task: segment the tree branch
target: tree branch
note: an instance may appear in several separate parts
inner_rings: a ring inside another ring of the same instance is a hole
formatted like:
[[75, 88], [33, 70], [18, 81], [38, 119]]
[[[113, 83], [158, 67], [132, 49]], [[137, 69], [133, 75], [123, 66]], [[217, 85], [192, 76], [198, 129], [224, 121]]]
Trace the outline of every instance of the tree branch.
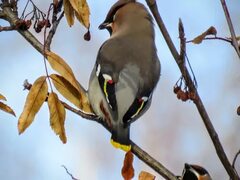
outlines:
[[5, 31], [10, 31], [15, 30], [15, 27], [11, 26], [8, 26], [4, 27], [0, 26], [0, 32]]
[[60, 22], [64, 15], [64, 12], [62, 12], [60, 16], [57, 20], [53, 22], [51, 30], [50, 30], [45, 43], [46, 45], [46, 49], [49, 50], [50, 50], [50, 46], [52, 41], [52, 39], [55, 33]]
[[232, 163], [232, 167], [235, 169], [235, 164], [237, 159], [240, 154], [240, 149], [235, 155], [235, 156]]
[[156, 0], [146, 0], [147, 3], [161, 31], [170, 50], [182, 74], [186, 82], [186, 84], [189, 88], [189, 90], [195, 94], [196, 98], [194, 102], [203, 121], [208, 132], [213, 143], [218, 156], [223, 165], [230, 177], [234, 180], [238, 180], [239, 178], [234, 168], [232, 168], [231, 164], [228, 159], [226, 155], [218, 137], [218, 135], [213, 126], [208, 115], [200, 97], [195, 86], [194, 82], [193, 82], [188, 70], [185, 65], [181, 62], [180, 56], [175, 47], [166, 28], [162, 19], [159, 13], [158, 8], [156, 2]]
[[[31, 45], [38, 51], [42, 54], [44, 54], [43, 51], [43, 46], [35, 37], [34, 35], [27, 30], [23, 30], [17, 29], [17, 30]], [[19, 20], [19, 19], [15, 13], [14, 13], [10, 7], [5, 6], [4, 8], [3, 6], [4, 19], [5, 19], [9, 22], [11, 26], [15, 27], [17, 23]]]
[[67, 174], [71, 177], [72, 180], [78, 180], [80, 179], [75, 178], [68, 170], [63, 164], [62, 166], [65, 170]]
[[131, 142], [132, 150], [131, 148], [132, 153], [136, 155], [137, 157], [143, 161], [153, 169], [166, 179], [171, 180], [177, 180], [176, 176], [162, 165], [162, 164], [157, 161], [146, 152], [143, 150], [133, 142]]
[[232, 40], [233, 45], [240, 59], [240, 52], [238, 44], [235, 33], [233, 25], [231, 19], [227, 6], [225, 0], [220, 0], [224, 11], [225, 15], [228, 25], [229, 29], [231, 34]]

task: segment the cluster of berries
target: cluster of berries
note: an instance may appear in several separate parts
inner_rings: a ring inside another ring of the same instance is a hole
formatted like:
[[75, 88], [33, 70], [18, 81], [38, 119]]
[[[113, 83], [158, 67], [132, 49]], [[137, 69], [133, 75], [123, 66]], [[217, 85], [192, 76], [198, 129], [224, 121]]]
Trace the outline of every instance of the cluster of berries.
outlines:
[[177, 98], [183, 101], [191, 100], [194, 101], [196, 100], [196, 96], [194, 92], [191, 92], [187, 90], [183, 90], [182, 91], [181, 86], [175, 85], [173, 89], [173, 91], [176, 95], [177, 93]]
[[[51, 26], [51, 24], [49, 20], [48, 19], [45, 19], [41, 20], [35, 20], [34, 25], [34, 27], [33, 27], [36, 32], [39, 33], [41, 32], [42, 28], [47, 27], [45, 28], [50, 28]], [[16, 29], [24, 30], [28, 30], [31, 26], [32, 24], [32, 20], [27, 20], [21, 19], [17, 21], [16, 25]]]

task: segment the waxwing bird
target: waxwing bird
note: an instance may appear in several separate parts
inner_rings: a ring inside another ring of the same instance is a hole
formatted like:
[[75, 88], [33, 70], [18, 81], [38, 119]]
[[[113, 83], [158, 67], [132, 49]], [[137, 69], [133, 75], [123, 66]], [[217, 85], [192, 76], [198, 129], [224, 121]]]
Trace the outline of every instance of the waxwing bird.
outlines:
[[211, 179], [210, 175], [207, 170], [200, 166], [196, 165], [188, 164], [186, 162], [183, 170], [182, 176], [178, 176], [178, 179], [181, 180], [212, 180], [212, 177]]
[[160, 63], [157, 55], [155, 43], [155, 37], [152, 18], [144, 5], [133, 0], [119, 0], [110, 9], [104, 21], [99, 27], [99, 29], [107, 29], [110, 34], [110, 38], [103, 43], [99, 50], [94, 68], [91, 74], [88, 93], [91, 106], [96, 115], [98, 115], [111, 130], [112, 135], [111, 142], [115, 147], [128, 151], [131, 149], [129, 136], [130, 132], [130, 124], [144, 114], [151, 104], [152, 94], [155, 87], [159, 79], [160, 73]]

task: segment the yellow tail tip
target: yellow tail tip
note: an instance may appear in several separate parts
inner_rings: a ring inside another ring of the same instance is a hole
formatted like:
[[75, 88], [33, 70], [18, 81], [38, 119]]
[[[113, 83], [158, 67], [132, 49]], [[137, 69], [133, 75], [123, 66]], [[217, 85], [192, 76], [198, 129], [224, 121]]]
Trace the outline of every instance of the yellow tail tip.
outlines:
[[114, 147], [118, 149], [122, 149], [123, 151], [127, 152], [131, 150], [131, 145], [126, 145], [118, 143], [120, 142], [115, 142], [112, 138], [111, 140], [111, 143]]

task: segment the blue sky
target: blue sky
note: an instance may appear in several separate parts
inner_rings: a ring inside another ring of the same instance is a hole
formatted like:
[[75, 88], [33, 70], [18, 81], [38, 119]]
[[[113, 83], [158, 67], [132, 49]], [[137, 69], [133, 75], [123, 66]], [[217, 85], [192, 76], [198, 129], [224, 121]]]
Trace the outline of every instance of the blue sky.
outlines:
[[[0, 175], [1, 179], [13, 180], [17, 179], [34, 180], [66, 180], [71, 179], [60, 165], [65, 165], [76, 178], [93, 180], [98, 179], [123, 179], [120, 175], [124, 153], [113, 148], [110, 144], [110, 134], [98, 124], [86, 120], [68, 111], [65, 125], [68, 140], [67, 144], [62, 144], [49, 125], [49, 115], [46, 103], [42, 108], [29, 128], [19, 137], [17, 130], [17, 120], [23, 108], [27, 92], [23, 90], [23, 82], [26, 78], [31, 83], [45, 73], [42, 56], [16, 32], [0, 32], [0, 65], [1, 69], [0, 84], [0, 93], [6, 96], [8, 104], [15, 110], [17, 118], [0, 111]], [[195, 106], [192, 102], [182, 102], [178, 100], [172, 90], [174, 85], [181, 75], [173, 59], [157, 26], [155, 26], [157, 48], [162, 67], [161, 77], [154, 94], [152, 106], [147, 113], [131, 126], [131, 139], [168, 168], [176, 174], [180, 174], [185, 162], [198, 164], [206, 167], [214, 179], [227, 179], [227, 175], [218, 159], [211, 141]], [[240, 104], [239, 83], [240, 79], [239, 68], [240, 62], [233, 48], [228, 43], [217, 41], [206, 41], [199, 45], [187, 44], [187, 53], [198, 82], [198, 90], [230, 161], [232, 161], [234, 154], [240, 149], [240, 139], [237, 134], [240, 127], [240, 118], [236, 114], [236, 109]], [[72, 68], [79, 82], [87, 89], [89, 76], [93, 67], [98, 49], [109, 36], [106, 31], [99, 31], [97, 27], [103, 21], [108, 10], [115, 1], [95, 1], [89, 0], [89, 4], [91, 12], [91, 42], [83, 41], [83, 36], [86, 31], [78, 22], [71, 29], [63, 18], [52, 43], [52, 51], [63, 57]], [[205, 31], [208, 27], [213, 26], [217, 29], [219, 36], [228, 37], [229, 33], [220, 1], [196, 0], [174, 1], [157, 0], [159, 11], [177, 48], [179, 47], [178, 32], [178, 18], [182, 19], [185, 29], [186, 38], [191, 39]], [[230, 1], [229, 8], [237, 34], [239, 34], [239, 12], [240, 2]], [[135, 180], [142, 169], [157, 175], [157, 179], [164, 179], [135, 157], [134, 164], [135, 172]], [[46, 9], [47, 1], [43, 2], [36, 2], [42, 10]], [[37, 34], [37, 38], [42, 41], [44, 34]], [[0, 20], [0, 25], [7, 25], [4, 21]], [[240, 159], [236, 164], [240, 170]], [[25, 2], [20, 1], [21, 8]]]

